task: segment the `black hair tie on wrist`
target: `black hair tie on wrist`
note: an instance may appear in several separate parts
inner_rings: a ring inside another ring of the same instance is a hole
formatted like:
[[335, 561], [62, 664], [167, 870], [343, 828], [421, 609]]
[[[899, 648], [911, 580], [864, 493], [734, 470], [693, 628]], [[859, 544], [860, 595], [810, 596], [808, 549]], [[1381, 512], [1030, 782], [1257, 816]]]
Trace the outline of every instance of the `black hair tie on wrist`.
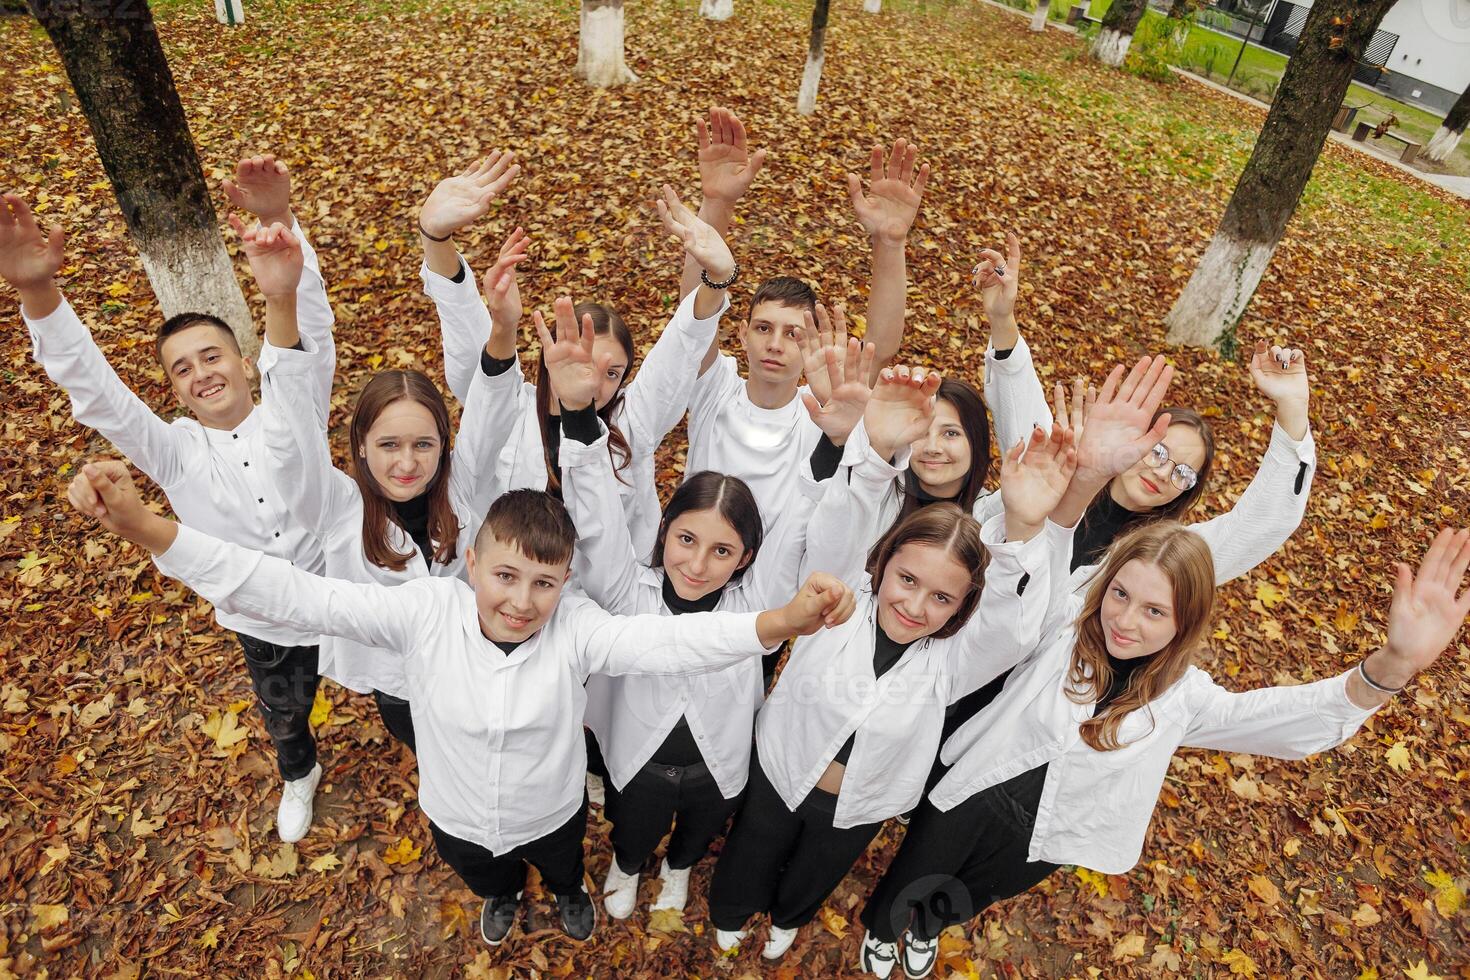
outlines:
[[418, 231], [424, 238], [437, 243], [447, 242], [452, 238], [452, 234], [442, 237], [437, 237], [430, 234], [424, 229], [420, 220], [418, 223]]

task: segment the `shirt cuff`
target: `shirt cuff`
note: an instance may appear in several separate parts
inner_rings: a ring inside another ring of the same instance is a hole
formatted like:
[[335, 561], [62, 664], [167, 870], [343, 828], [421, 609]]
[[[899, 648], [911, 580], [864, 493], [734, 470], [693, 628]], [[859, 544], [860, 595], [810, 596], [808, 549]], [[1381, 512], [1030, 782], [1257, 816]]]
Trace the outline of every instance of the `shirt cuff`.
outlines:
[[452, 279], [438, 274], [429, 268], [426, 261], [421, 264], [420, 274], [424, 289], [424, 293], [437, 303], [461, 304], [481, 302], [473, 277], [469, 273], [467, 262], [460, 256], [459, 278]]
[[843, 448], [832, 442], [825, 431], [821, 436], [810, 458], [812, 474], [815, 480], [822, 481], [829, 479], [835, 474], [843, 459]]
[[1273, 426], [1267, 452], [1282, 454], [1299, 462], [1315, 465], [1316, 458], [1314, 437], [1309, 426], [1302, 440], [1294, 440], [1277, 421]]
[[507, 358], [497, 358], [482, 349], [480, 356], [480, 369], [488, 377], [494, 378], [504, 374], [515, 366], [518, 359], [517, 355]]
[[312, 373], [320, 363], [323, 356], [321, 348], [304, 335], [301, 335], [296, 345], [288, 348], [280, 348], [263, 339], [257, 367], [263, 377], [267, 375], [303, 376]]
[[591, 445], [601, 437], [601, 428], [594, 404], [590, 403], [582, 409], [569, 410], [562, 406], [561, 419], [562, 431], [567, 437], [584, 445]]
[[985, 362], [987, 371], [992, 369], [1007, 374], [1018, 374], [1032, 369], [1032, 356], [1024, 336], [1019, 336], [1014, 347], [1002, 352], [992, 347], [987, 348]]
[[1006, 540], [1005, 517], [1003, 512], [990, 517], [981, 527], [981, 541], [993, 558], [1017, 565], [1028, 575], [1035, 573], [1045, 565], [1052, 541], [1046, 527], [1025, 542], [1015, 542]]
[[153, 561], [160, 572], [171, 578], [187, 582], [195, 576], [203, 560], [218, 542], [201, 532], [180, 523], [173, 543], [168, 550], [154, 556]]

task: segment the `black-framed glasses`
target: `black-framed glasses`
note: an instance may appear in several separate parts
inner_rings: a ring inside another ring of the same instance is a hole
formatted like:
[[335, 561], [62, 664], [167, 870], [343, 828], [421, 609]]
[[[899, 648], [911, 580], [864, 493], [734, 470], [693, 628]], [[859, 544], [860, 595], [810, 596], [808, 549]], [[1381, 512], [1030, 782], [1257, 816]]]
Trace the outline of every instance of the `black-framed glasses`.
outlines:
[[1152, 466], [1156, 468], [1166, 463], [1172, 463], [1169, 479], [1172, 486], [1181, 491], [1187, 491], [1193, 488], [1198, 482], [1198, 474], [1193, 468], [1186, 464], [1175, 462], [1170, 458], [1168, 447], [1161, 441], [1152, 448], [1149, 458]]

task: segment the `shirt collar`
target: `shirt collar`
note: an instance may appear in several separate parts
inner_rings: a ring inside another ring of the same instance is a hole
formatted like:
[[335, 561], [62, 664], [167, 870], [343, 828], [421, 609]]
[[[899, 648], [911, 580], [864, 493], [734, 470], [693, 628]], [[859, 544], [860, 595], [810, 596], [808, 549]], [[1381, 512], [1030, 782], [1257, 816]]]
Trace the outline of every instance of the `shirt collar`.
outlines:
[[202, 426], [210, 445], [227, 445], [255, 434], [262, 427], [261, 414], [259, 406], [255, 406], [246, 418], [236, 427], [230, 430], [219, 429]]

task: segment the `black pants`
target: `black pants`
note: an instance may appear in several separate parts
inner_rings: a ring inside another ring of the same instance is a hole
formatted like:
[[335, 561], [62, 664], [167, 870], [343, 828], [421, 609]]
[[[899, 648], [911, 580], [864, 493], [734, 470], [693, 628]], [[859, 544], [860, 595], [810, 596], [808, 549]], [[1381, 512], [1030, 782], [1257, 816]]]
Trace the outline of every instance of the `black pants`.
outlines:
[[624, 872], [631, 875], [641, 869], [674, 822], [665, 856], [670, 867], [676, 870], [690, 868], [702, 858], [739, 803], [740, 797], [725, 799], [707, 765], [701, 762], [690, 766], [675, 766], [649, 763], [619, 792], [609, 779], [606, 788], [606, 815], [612, 824], [611, 839], [616, 860]]
[[875, 937], [894, 942], [906, 928], [922, 939], [934, 939], [949, 925], [966, 922], [995, 902], [1020, 894], [1050, 875], [1059, 865], [1027, 860], [1035, 815], [1014, 800], [1001, 784], [977, 794], [946, 812], [939, 811], [926, 796], [912, 819], [900, 849], [860, 913], [863, 924]]
[[880, 830], [882, 821], [845, 829], [834, 828], [832, 823], [837, 797], [816, 789], [791, 813], [763, 772], [757, 758], [753, 758], [747, 794], [716, 865], [709, 895], [710, 919], [721, 931], [741, 930], [752, 915], [768, 911], [773, 927], [795, 929], [811, 920]]
[[306, 777], [317, 763], [317, 747], [309, 725], [310, 714], [319, 682], [317, 645], [287, 647], [237, 633], [267, 732], [276, 750], [278, 769], [284, 781]]
[[605, 783], [610, 783], [609, 775], [603, 755], [596, 737], [590, 728], [584, 727], [584, 739], [587, 757], [587, 771], [591, 774], [603, 779]]
[[377, 690], [373, 690], [373, 697], [384, 725], [390, 735], [416, 753], [415, 735], [409, 702]]
[[527, 863], [537, 868], [546, 887], [555, 895], [571, 894], [582, 890], [584, 873], [583, 846], [587, 816], [586, 796], [575, 814], [561, 826], [541, 837], [497, 855], [482, 846], [452, 836], [430, 821], [430, 828], [439, 856], [453, 869], [476, 895], [484, 899], [515, 896], [524, 889]]

